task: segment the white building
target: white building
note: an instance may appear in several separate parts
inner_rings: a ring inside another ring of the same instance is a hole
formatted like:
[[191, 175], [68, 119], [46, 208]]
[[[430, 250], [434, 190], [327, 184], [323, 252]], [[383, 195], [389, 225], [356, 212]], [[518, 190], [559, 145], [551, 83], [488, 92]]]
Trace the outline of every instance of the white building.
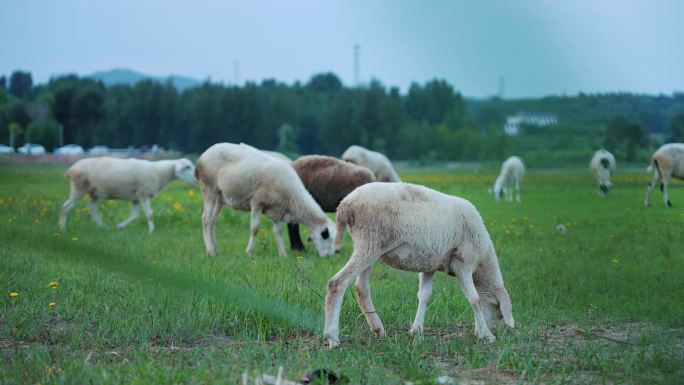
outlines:
[[507, 117], [504, 126], [505, 133], [511, 136], [517, 135], [520, 131], [520, 126], [524, 124], [539, 126], [548, 126], [558, 124], [558, 119], [555, 114], [545, 113], [539, 113], [519, 112], [515, 115]]

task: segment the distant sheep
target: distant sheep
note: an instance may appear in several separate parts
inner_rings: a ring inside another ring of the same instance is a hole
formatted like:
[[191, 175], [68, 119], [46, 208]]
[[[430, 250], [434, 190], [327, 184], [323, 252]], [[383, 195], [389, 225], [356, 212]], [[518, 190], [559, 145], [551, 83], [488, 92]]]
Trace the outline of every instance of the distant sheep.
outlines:
[[383, 154], [378, 152], [372, 151], [357, 145], [352, 145], [342, 155], [341, 159], [370, 169], [375, 175], [377, 181], [384, 182], [402, 182], [392, 165], [389, 159]]
[[118, 224], [116, 228], [123, 228], [139, 217], [139, 204], [147, 217], [149, 233], [154, 232], [153, 213], [151, 206], [151, 199], [174, 179], [178, 178], [192, 184], [196, 183], [193, 177], [194, 169], [192, 162], [186, 159], [151, 161], [131, 158], [125, 159], [106, 157], [80, 159], [68, 169], [65, 175], [70, 182], [70, 197], [63, 205], [58, 223], [62, 231], [66, 229], [68, 215], [76, 203], [86, 194], [90, 195], [89, 210], [93, 220], [99, 227], [104, 225], [97, 209], [98, 199], [112, 199], [127, 200], [132, 202], [132, 210], [129, 218]]
[[602, 149], [595, 152], [590, 162], [590, 168], [598, 183], [599, 189], [599, 194], [602, 196], [607, 196], [612, 186], [612, 183], [610, 179], [612, 173], [616, 167], [616, 162], [613, 154], [606, 150]]
[[332, 243], [335, 232], [334, 225], [311, 196], [290, 164], [260, 151], [246, 144], [219, 143], [212, 146], [203, 153], [197, 161], [195, 175], [200, 184], [204, 201], [204, 207], [202, 218], [204, 241], [208, 255], [216, 255], [216, 219], [223, 205], [239, 210], [251, 211], [250, 239], [246, 251], [247, 255], [252, 255], [255, 245], [255, 240], [260, 224], [260, 214], [264, 213], [272, 219], [279, 254], [283, 257], [287, 255], [281, 232], [281, 222], [301, 223], [307, 226], [320, 256], [328, 256], [334, 254]]
[[[375, 181], [375, 177], [369, 169], [328, 156], [314, 155], [300, 157], [291, 164], [306, 188], [325, 212], [334, 212], [341, 201], [358, 186]], [[296, 250], [303, 250], [304, 246], [301, 240], [297, 224], [288, 224], [288, 229], [291, 247]]]
[[475, 319], [475, 334], [489, 342], [496, 340], [490, 329], [502, 319], [510, 328], [514, 327], [511, 302], [503, 281], [494, 247], [480, 215], [474, 206], [464, 199], [447, 195], [418, 185], [398, 183], [369, 183], [356, 189], [342, 201], [337, 210], [337, 237], [335, 243], [339, 248], [344, 228], [348, 225], [355, 249], [345, 266], [329, 280], [325, 308], [325, 325], [324, 334], [332, 348], [339, 345], [339, 316], [344, 293], [349, 284], [354, 280], [359, 305], [372, 331], [380, 336], [384, 335], [384, 328], [371, 299], [370, 280], [372, 266], [378, 259], [391, 266], [401, 270], [419, 272], [418, 310], [409, 334], [416, 336], [422, 335], [425, 312], [432, 293], [432, 281], [434, 273], [440, 271], [456, 277], [473, 310]]
[[653, 181], [648, 186], [645, 198], [645, 205], [650, 207], [651, 196], [652, 190], [657, 184], [659, 180], [662, 180], [660, 187], [665, 204], [669, 207], [672, 207], [667, 190], [670, 178], [684, 179], [684, 143], [670, 143], [662, 146], [653, 154], [648, 168], [648, 172], [654, 171]]
[[513, 187], [515, 187], [517, 195], [516, 198], [517, 202], [521, 202], [520, 187], [520, 183], [525, 171], [524, 165], [521, 159], [516, 156], [512, 156], [503, 162], [500, 173], [496, 180], [492, 191], [497, 201], [501, 200], [503, 194], [506, 194], [506, 201], [513, 202]]

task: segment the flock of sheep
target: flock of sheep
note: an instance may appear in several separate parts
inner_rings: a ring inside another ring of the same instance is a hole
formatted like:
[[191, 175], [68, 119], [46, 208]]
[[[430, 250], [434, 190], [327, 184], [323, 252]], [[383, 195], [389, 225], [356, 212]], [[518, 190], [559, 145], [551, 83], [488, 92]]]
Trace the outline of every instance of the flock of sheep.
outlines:
[[[353, 253], [343, 268], [329, 280], [326, 297], [324, 335], [331, 347], [339, 346], [339, 314], [344, 293], [353, 280], [360, 307], [372, 331], [380, 336], [384, 334], [384, 328], [371, 300], [370, 279], [372, 266], [378, 259], [396, 269], [419, 272], [418, 309], [410, 331], [411, 336], [422, 336], [426, 308], [431, 297], [433, 274], [440, 271], [456, 278], [474, 313], [476, 335], [489, 343], [495, 340], [492, 330], [502, 321], [509, 327], [514, 328], [511, 302], [503, 281], [493, 244], [477, 209], [468, 200], [444, 194], [426, 187], [402, 182], [386, 155], [353, 145], [339, 158], [316, 155], [303, 156], [294, 161], [277, 152], [260, 150], [246, 144], [219, 143], [210, 147], [198, 159], [195, 166], [187, 159], [152, 161], [102, 157], [78, 160], [65, 174], [71, 185], [70, 195], [60, 213], [59, 226], [64, 231], [69, 212], [81, 197], [88, 193], [90, 214], [97, 225], [104, 225], [97, 211], [98, 199], [121, 199], [133, 202], [130, 217], [116, 226], [122, 228], [138, 218], [140, 205], [147, 217], [149, 232], [155, 231], [150, 199], [176, 177], [191, 183], [199, 182], [203, 198], [202, 227], [206, 253], [216, 255], [216, 219], [223, 206], [250, 212], [250, 237], [245, 253], [253, 255], [262, 213], [271, 218], [279, 255], [287, 256], [281, 225], [287, 222], [291, 249], [304, 249], [299, 233], [298, 224], [307, 227], [310, 239], [321, 257], [330, 256], [341, 249], [345, 227], [349, 230], [353, 243]], [[671, 206], [667, 193], [669, 177], [684, 178], [684, 143], [665, 144], [653, 154], [649, 168], [655, 173], [646, 193], [645, 204], [649, 205], [651, 192], [660, 179], [665, 204]], [[522, 160], [513, 155], [505, 161], [491, 191], [497, 200], [513, 201], [513, 189], [520, 203], [520, 182], [525, 170]], [[607, 150], [598, 150], [589, 164], [597, 180], [601, 196], [607, 195], [611, 187], [610, 174], [615, 168], [615, 157]], [[336, 224], [329, 219], [325, 212], [336, 212]]]

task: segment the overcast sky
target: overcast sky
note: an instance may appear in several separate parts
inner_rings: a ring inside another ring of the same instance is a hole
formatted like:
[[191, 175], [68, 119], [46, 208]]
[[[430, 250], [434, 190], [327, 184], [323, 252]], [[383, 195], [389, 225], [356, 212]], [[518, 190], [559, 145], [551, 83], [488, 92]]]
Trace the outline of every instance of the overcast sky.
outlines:
[[247, 0], [243, 1], [119, 0], [2, 0], [0, 6], [0, 74], [7, 75], [16, 69], [29, 70], [39, 83], [56, 74], [75, 73], [82, 75], [114, 68], [127, 68], [157, 76], [176, 74], [226, 83], [235, 82], [235, 63], [239, 63], [239, 82], [272, 78], [289, 83], [308, 80], [314, 73], [333, 71], [348, 85], [354, 84], [353, 45], [360, 44], [360, 78], [364, 82], [376, 77], [386, 85], [399, 86], [404, 90], [413, 82], [422, 82], [434, 78], [444, 78], [465, 96], [480, 97], [498, 94], [500, 77], [505, 78], [505, 97], [528, 97], [562, 93], [626, 91], [655, 94], [684, 90], [684, 1], [680, 0], [365, 0]]

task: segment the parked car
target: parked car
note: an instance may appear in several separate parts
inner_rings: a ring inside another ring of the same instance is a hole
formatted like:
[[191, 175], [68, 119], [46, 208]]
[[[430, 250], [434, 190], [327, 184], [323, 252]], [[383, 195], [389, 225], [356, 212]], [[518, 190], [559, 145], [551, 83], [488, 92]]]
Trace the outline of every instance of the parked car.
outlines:
[[14, 148], [1, 144], [0, 145], [0, 154], [11, 154], [15, 152]]
[[109, 152], [109, 148], [107, 146], [103, 145], [97, 145], [93, 147], [89, 149], [88, 148], [88, 153], [91, 154], [96, 155], [105, 154]]
[[54, 150], [54, 154], [57, 155], [80, 155], [84, 154], [84, 150], [80, 145], [74, 144], [69, 144], [58, 148]]
[[19, 147], [17, 151], [21, 154], [30, 155], [44, 155], [46, 152], [45, 148], [42, 145], [27, 143], [20, 147]]

